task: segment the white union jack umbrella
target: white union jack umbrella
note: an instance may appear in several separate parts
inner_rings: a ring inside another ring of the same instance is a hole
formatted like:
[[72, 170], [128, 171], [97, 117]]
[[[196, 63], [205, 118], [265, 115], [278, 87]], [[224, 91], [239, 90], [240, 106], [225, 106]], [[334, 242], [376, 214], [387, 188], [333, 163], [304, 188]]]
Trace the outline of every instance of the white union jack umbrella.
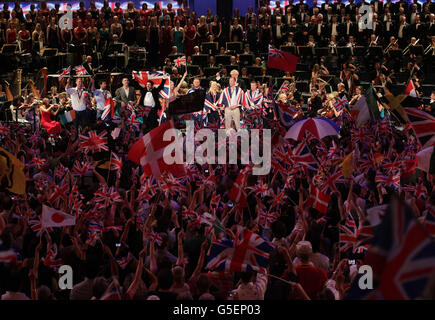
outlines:
[[304, 137], [305, 133], [308, 132], [312, 133], [317, 139], [321, 139], [327, 136], [333, 136], [338, 135], [339, 127], [332, 121], [328, 119], [324, 118], [310, 118], [301, 120], [296, 123], [290, 128], [286, 134], [285, 138], [289, 138], [297, 141], [301, 141]]

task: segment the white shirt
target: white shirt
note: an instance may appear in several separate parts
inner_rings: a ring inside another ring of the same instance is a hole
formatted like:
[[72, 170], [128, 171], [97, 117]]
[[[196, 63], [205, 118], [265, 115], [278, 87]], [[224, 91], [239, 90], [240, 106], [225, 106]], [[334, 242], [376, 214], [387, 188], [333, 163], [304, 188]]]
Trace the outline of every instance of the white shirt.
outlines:
[[125, 90], [126, 97], [128, 97], [129, 91], [129, 86], [126, 90], [123, 86], [124, 92]]
[[105, 103], [107, 98], [111, 97], [111, 95], [109, 91], [107, 90], [98, 89], [93, 92], [93, 94], [94, 94], [97, 106], [97, 110], [104, 110], [105, 108]]
[[399, 28], [398, 36], [399, 38], [403, 38], [403, 28], [406, 26], [403, 24], [401, 24]]
[[277, 38], [281, 38], [281, 25], [277, 25], [276, 28], [276, 32]]
[[237, 289], [233, 291], [234, 295], [235, 295], [235, 299], [240, 300], [264, 300], [264, 296], [267, 286], [268, 278], [266, 274], [257, 273], [257, 278], [255, 283], [251, 282], [244, 284], [240, 284]]
[[79, 89], [76, 88], [69, 88], [65, 91], [71, 96], [72, 108], [76, 111], [83, 111], [87, 108], [85, 100], [85, 93], [84, 89], [77, 90]]
[[411, 13], [410, 19], [410, 23], [413, 24], [415, 23], [416, 15], [416, 13]]
[[152, 92], [148, 91], [145, 95], [144, 100], [144, 106], [153, 107], [155, 106], [155, 102], [153, 97]]
[[351, 22], [347, 22], [347, 27], [346, 25], [347, 29], [346, 34], [348, 35], [350, 31], [350, 28]]
[[334, 36], [338, 35], [337, 29], [337, 25], [338, 24], [334, 23], [332, 25], [331, 35], [335, 35]]
[[231, 97], [231, 106], [235, 106], [238, 105], [236, 89], [236, 87], [232, 88], [230, 87], [229, 89]]
[[321, 35], [321, 24], [318, 24], [317, 31], [318, 35]]

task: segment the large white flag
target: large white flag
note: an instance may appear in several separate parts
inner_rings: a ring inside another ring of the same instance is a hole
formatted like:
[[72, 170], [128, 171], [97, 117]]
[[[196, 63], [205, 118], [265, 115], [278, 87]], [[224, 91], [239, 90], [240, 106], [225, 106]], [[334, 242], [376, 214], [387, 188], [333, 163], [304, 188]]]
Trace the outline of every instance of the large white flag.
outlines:
[[56, 209], [43, 205], [41, 224], [43, 228], [54, 227], [61, 227], [66, 226], [75, 225], [76, 221], [75, 222], [75, 217], [71, 215]]

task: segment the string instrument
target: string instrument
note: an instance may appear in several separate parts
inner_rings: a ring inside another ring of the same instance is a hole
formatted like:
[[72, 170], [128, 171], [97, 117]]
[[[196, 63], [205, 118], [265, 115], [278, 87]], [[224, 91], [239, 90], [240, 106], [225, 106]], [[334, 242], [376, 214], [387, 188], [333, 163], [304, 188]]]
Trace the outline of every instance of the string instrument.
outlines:
[[33, 80], [29, 79], [28, 81], [28, 85], [30, 88], [35, 98], [40, 99], [41, 97], [39, 90], [37, 89]]
[[[49, 70], [45, 67], [38, 71], [35, 77], [35, 81], [34, 84], [36, 88], [38, 88], [39, 94], [38, 92], [39, 98], [44, 97], [46, 97], [47, 91], [47, 87], [48, 77], [47, 70]], [[41, 81], [41, 75], [42, 77], [42, 84]]]
[[13, 101], [14, 98], [11, 91], [9, 87], [9, 84], [6, 80], [5, 83], [5, 92], [7, 101]]

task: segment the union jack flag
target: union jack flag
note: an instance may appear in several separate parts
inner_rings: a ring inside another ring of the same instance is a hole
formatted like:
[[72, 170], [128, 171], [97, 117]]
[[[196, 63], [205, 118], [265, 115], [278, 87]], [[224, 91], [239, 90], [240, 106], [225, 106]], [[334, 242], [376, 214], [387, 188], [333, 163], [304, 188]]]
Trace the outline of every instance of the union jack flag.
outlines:
[[[146, 87], [147, 80], [148, 81], [152, 81], [155, 87], [157, 87], [161, 84], [164, 74], [162, 71], [133, 71], [132, 74], [133, 79], [135, 79], [141, 87]], [[165, 82], [163, 89], [159, 93], [162, 98], [169, 99], [170, 95], [170, 80], [169, 75]]]
[[344, 223], [339, 225], [339, 248], [340, 252], [345, 252], [350, 251], [354, 253], [361, 253], [368, 249], [369, 245], [367, 244], [360, 244], [360, 241], [358, 239], [358, 229], [356, 225], [355, 221], [352, 215], [349, 212]]
[[46, 266], [50, 268], [52, 268], [56, 271], [63, 263], [61, 258], [56, 258], [58, 255], [58, 249], [56, 244], [54, 242], [50, 247], [45, 258], [42, 258], [41, 260], [44, 264]]
[[141, 122], [136, 118], [136, 114], [133, 112], [127, 120], [127, 124], [133, 129], [139, 129], [139, 127], [141, 124]]
[[161, 236], [157, 232], [151, 231], [152, 232], [148, 233], [148, 240], [154, 242], [160, 246], [162, 244], [163, 240]]
[[34, 216], [36, 217], [28, 218], [28, 223], [32, 231], [35, 232], [37, 237], [40, 237], [43, 232], [52, 232], [52, 228], [43, 228], [39, 218], [39, 217]]
[[141, 182], [142, 185], [138, 196], [138, 200], [144, 200], [149, 201], [155, 194], [158, 187], [158, 185], [155, 181], [154, 179], [148, 179], [144, 182], [146, 183]]
[[181, 214], [182, 214], [183, 219], [190, 220], [194, 220], [198, 215], [195, 211], [190, 209], [191, 208], [185, 208], [187, 207], [183, 206], [183, 210]]
[[269, 188], [267, 184], [264, 184], [264, 183], [261, 179], [260, 182], [253, 187], [250, 189], [252, 189], [251, 192], [257, 195], [262, 197], [266, 195], [267, 195]]
[[107, 151], [109, 150], [107, 145], [108, 141], [108, 139], [106, 136], [106, 132], [104, 131], [99, 134], [98, 135], [96, 131], [90, 131], [88, 136], [83, 135], [79, 135], [81, 141], [80, 142], [81, 146], [86, 154], [90, 152], [94, 153], [102, 151]]
[[68, 199], [67, 193], [69, 192], [69, 187], [65, 179], [64, 179], [61, 186], [55, 185], [54, 184], [54, 189], [52, 193], [49, 197], [48, 201], [56, 207], [60, 207], [59, 206], [61, 200], [65, 203], [67, 203], [67, 199]]
[[93, 166], [91, 162], [85, 162], [82, 167], [81, 163], [77, 160], [76, 160], [73, 167], [73, 175], [84, 176], [87, 172], [88, 171], [93, 169]]
[[431, 238], [427, 236], [422, 227], [415, 217], [410, 207], [399, 200], [393, 200], [390, 204], [384, 217], [376, 232], [372, 246], [365, 256], [364, 263], [371, 266], [374, 274], [379, 280], [374, 289], [360, 289], [358, 285], [358, 276], [355, 280], [346, 299], [368, 299], [401, 300], [415, 299], [420, 298], [435, 271], [435, 244]]
[[35, 157], [31, 160], [31, 164], [32, 163], [38, 167], [36, 168], [42, 168], [40, 167], [46, 163], [46, 160], [39, 157]]
[[400, 175], [391, 173], [388, 177], [381, 175], [376, 175], [375, 182], [378, 184], [384, 184], [387, 186], [392, 186], [397, 189], [401, 188], [400, 187]]
[[179, 67], [183, 65], [186, 65], [186, 56], [181, 56], [183, 57], [178, 57], [178, 58], [174, 60], [174, 65], [175, 63], [176, 67]]
[[236, 234], [234, 242], [230, 240], [222, 240], [213, 242], [210, 251], [207, 267], [209, 270], [241, 272], [242, 271], [252, 271], [265, 272], [269, 262], [269, 253], [273, 250], [273, 245], [248, 229], [240, 228]]
[[119, 157], [113, 152], [111, 154], [111, 167], [110, 169], [118, 172], [118, 175], [120, 175], [122, 168], [122, 159]]
[[341, 98], [337, 98], [335, 103], [334, 104], [335, 109], [339, 112], [339, 111], [344, 110], [347, 105], [348, 107], [348, 101], [345, 95]]
[[80, 66], [76, 66], [74, 69], [76, 73], [76, 75], [86, 75], [88, 74], [86, 70], [83, 66], [84, 65], [78, 65]]
[[100, 202], [104, 207], [108, 207], [109, 205], [114, 203], [117, 202], [122, 202], [122, 199], [119, 193], [115, 191], [115, 189], [113, 186], [109, 188], [106, 186], [104, 186], [95, 192], [95, 200], [96, 202]]
[[109, 114], [110, 113], [111, 115], [111, 119], [112, 117], [113, 119], [115, 110], [114, 109], [115, 105], [112, 97], [108, 97], [105, 102], [104, 109], [103, 113], [102, 113], [101, 117], [102, 121], [103, 119], [104, 121]]
[[274, 222], [278, 217], [278, 213], [276, 212], [261, 211], [259, 215], [259, 223], [263, 226], [267, 228], [268, 228], [270, 224]]
[[61, 74], [59, 76], [58, 81], [60, 82], [65, 76], [69, 75], [71, 70], [71, 66], [67, 66], [69, 67], [65, 69], [64, 68]]

